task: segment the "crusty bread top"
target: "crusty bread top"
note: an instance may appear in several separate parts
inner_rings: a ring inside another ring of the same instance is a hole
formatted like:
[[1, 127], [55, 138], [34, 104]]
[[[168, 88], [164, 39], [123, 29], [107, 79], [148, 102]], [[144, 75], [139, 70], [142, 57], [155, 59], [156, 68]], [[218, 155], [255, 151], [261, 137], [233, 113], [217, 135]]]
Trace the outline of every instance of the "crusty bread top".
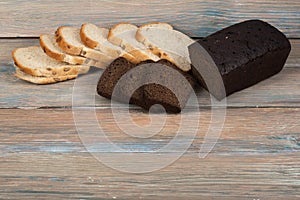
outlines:
[[114, 44], [120, 46], [122, 49], [131, 54], [138, 59], [140, 59], [140, 62], [148, 59], [156, 61], [160, 59], [159, 58], [153, 54], [141, 43], [136, 40], [135, 36], [138, 29], [138, 27], [132, 24], [126, 23], [120, 23], [111, 28], [108, 35], [108, 40]]
[[163, 59], [167, 59], [174, 64], [184, 71], [189, 71], [191, 68], [191, 63], [189, 55], [188, 46], [194, 43], [195, 41], [183, 33], [176, 30], [169, 29], [156, 26], [152, 27], [148, 26], [146, 27], [141, 27], [137, 30], [136, 35], [136, 39], [147, 47], [156, 55]]
[[41, 76], [54, 77], [68, 75], [76, 75], [81, 73], [85, 73], [89, 70], [89, 66], [81, 65], [70, 65], [60, 61], [58, 61], [46, 55], [40, 47], [36, 46], [33, 46], [25, 48], [18, 48], [14, 50], [12, 54], [15, 64], [26, 73], [35, 76]]
[[54, 35], [48, 34], [43, 34], [41, 35], [40, 36], [40, 45], [46, 54], [52, 58], [53, 58], [59, 61], [63, 61], [68, 63], [71, 64], [83, 64], [86, 62], [86, 58], [79, 56], [75, 56], [67, 54], [59, 47], [56, 41], [56, 37]]

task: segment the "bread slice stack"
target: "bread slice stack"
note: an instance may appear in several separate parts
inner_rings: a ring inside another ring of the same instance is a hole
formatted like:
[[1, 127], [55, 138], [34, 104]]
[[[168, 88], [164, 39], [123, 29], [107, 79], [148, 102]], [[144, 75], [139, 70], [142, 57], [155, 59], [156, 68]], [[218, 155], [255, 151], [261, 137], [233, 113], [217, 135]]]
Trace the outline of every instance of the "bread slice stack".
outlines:
[[44, 34], [40, 35], [40, 46], [35, 46], [15, 49], [12, 54], [16, 69], [15, 76], [26, 81], [37, 84], [47, 84], [60, 82], [76, 78], [80, 74], [87, 73], [92, 66], [104, 69], [117, 58], [122, 57], [135, 64], [148, 60], [157, 61], [161, 59], [165, 59], [176, 65], [181, 70], [186, 71], [190, 71], [190, 62], [187, 47], [194, 41], [184, 34], [178, 31], [174, 30], [172, 26], [166, 23], [158, 22], [146, 24], [139, 27], [135, 25], [127, 23], [121, 23], [117, 24], [110, 29], [99, 27], [90, 23], [83, 24], [80, 28], [68, 26], [59, 27], [54, 34]]

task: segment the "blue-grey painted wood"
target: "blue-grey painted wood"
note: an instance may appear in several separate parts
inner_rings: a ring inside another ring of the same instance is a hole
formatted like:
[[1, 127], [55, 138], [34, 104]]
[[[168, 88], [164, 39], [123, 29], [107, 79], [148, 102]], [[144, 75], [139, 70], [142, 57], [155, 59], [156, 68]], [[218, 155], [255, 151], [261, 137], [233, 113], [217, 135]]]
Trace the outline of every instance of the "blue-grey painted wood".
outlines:
[[[300, 149], [300, 127], [299, 123], [300, 117], [299, 108], [241, 108], [239, 109], [228, 109], [226, 121], [220, 139], [212, 152], [204, 159], [199, 159], [198, 152], [203, 139], [204, 132], [200, 131], [193, 144], [183, 156], [173, 164], [159, 171], [145, 174], [134, 174], [122, 173], [105, 166], [85, 150], [76, 132], [71, 110], [40, 110], [0, 109], [0, 199], [171, 199], [262, 199], [299, 199], [300, 193], [299, 175]], [[160, 134], [154, 139], [149, 139], [148, 143], [130, 139], [125, 139], [125, 134], [115, 134], [109, 138], [126, 149], [135, 148], [150, 151], [157, 150], [157, 143], [163, 141], [169, 141], [174, 135], [171, 130], [162, 135]], [[116, 128], [113, 120], [106, 120], [111, 117], [109, 109], [101, 109], [96, 111], [100, 121], [105, 120], [107, 130]], [[210, 110], [204, 110], [201, 114], [201, 130], [205, 130], [210, 123]], [[140, 112], [136, 112], [132, 114], [133, 120], [141, 120], [148, 117]], [[171, 123], [165, 127], [175, 129], [176, 115], [169, 116]], [[100, 145], [96, 151], [109, 152], [110, 150], [106, 145]], [[115, 162], [119, 166], [125, 165], [127, 161], [125, 157]], [[151, 160], [141, 160], [140, 162], [151, 164]]]
[[55, 0], [33, 1], [22, 0], [14, 1], [5, 0], [0, 2], [0, 26], [1, 28], [0, 37], [33, 36], [37, 36], [42, 33], [53, 33], [58, 26], [65, 25], [70, 25], [79, 26], [83, 23], [87, 22], [91, 22], [101, 26], [108, 27], [118, 22], [126, 21], [138, 24], [154, 21], [162, 21], [171, 23], [177, 28], [191, 36], [205, 36], [225, 27], [244, 20], [251, 19], [260, 19], [265, 20], [277, 27], [290, 37], [300, 37], [300, 1], [296, 0], [288, 0], [284, 1], [272, 0], [266, 0], [262, 1], [258, 0], [198, 0], [168, 0], [164, 1], [158, 0], [147, 1], [137, 0], [124, 1], [116, 0], [91, 0], [87, 1], [71, 0], [61, 1]]
[[[74, 80], [59, 83], [50, 85], [36, 85], [22, 81], [14, 77], [14, 68], [11, 66], [2, 66], [0, 69], [0, 108], [25, 108], [60, 107], [58, 108], [72, 107], [72, 100]], [[300, 107], [300, 67], [294, 68], [285, 68], [282, 72], [277, 75], [254, 86], [232, 95], [227, 98], [227, 105], [231, 107]], [[76, 79], [77, 82], [80, 82], [81, 88], [80, 96], [73, 95], [76, 100], [76, 106], [85, 107], [91, 107], [95, 106], [101, 108], [111, 108], [111, 101], [99, 96], [95, 93], [96, 85], [99, 78], [101, 76], [102, 70], [95, 70]], [[192, 107], [207, 107], [211, 105], [211, 101], [207, 92], [202, 89], [196, 91], [198, 103], [196, 100], [192, 101]], [[94, 104], [90, 97], [94, 94], [96, 99], [95, 104]]]

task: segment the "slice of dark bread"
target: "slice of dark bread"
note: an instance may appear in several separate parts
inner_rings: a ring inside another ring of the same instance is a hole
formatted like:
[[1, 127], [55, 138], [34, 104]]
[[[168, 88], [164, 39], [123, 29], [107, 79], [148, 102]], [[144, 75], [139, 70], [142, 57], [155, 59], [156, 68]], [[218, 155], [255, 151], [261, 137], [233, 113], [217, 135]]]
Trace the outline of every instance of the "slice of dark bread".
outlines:
[[[111, 99], [115, 86], [120, 84], [120, 88], [115, 91], [115, 100], [127, 103], [126, 99], [130, 98], [129, 103], [137, 105], [147, 110], [149, 110], [153, 104], [159, 104], [163, 106], [168, 113], [179, 113], [184, 107], [192, 91], [192, 87], [196, 84], [191, 75], [178, 69], [175, 65], [166, 60], [161, 60], [157, 62], [149, 60], [144, 61], [136, 65], [128, 61], [124, 58], [119, 58], [112, 62], [103, 73], [99, 81], [97, 88], [98, 95]], [[164, 71], [158, 75], [161, 76], [155, 78], [161, 78], [162, 83], [174, 85], [177, 89], [177, 97], [172, 91], [166, 87], [155, 83], [148, 84], [140, 86], [131, 96], [132, 86], [128, 83], [145, 83], [142, 81], [148, 81], [151, 74], [157, 74], [155, 66], [157, 63], [161, 66], [175, 70], [183, 75], [187, 81], [178, 80], [173, 78], [172, 75], [168, 74], [168, 70], [161, 70]], [[134, 75], [129, 71], [139, 66], [140, 67]], [[126, 80], [126, 82], [117, 83], [121, 80]]]
[[[224, 97], [253, 85], [281, 71], [288, 57], [291, 47], [289, 41], [284, 34], [274, 27], [267, 23], [259, 20], [249, 20], [226, 28], [198, 41], [210, 55], [215, 63], [223, 80], [226, 92], [226, 94], [220, 92], [219, 87], [214, 87], [210, 92], [218, 99], [223, 99]], [[198, 72], [202, 70], [209, 70], [203, 64], [199, 70], [192, 66], [192, 72], [195, 78], [207, 89], [207, 85], [203, 81], [203, 77]], [[190, 56], [192, 60], [199, 56], [196, 51], [193, 51], [193, 44], [190, 47]]]

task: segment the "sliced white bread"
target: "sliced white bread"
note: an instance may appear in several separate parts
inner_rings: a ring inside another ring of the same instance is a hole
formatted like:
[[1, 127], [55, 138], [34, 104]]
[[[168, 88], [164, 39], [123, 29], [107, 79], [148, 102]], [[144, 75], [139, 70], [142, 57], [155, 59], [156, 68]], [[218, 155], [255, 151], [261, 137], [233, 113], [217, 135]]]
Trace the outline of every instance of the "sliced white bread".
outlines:
[[45, 53], [50, 57], [56, 59], [56, 60], [65, 62], [69, 64], [79, 64], [83, 65], [94, 66], [100, 68], [105, 68], [108, 64], [100, 61], [97, 61], [87, 58], [80, 56], [76, 56], [65, 53], [58, 45], [56, 41], [56, 37], [55, 35], [47, 34], [42, 34], [40, 37], [40, 45]]
[[140, 26], [139, 28], [159, 28], [172, 30], [174, 29], [173, 26], [167, 23], [163, 22], [150, 22], [152, 23], [145, 24]]
[[70, 75], [55, 77], [39, 77], [30, 75], [22, 71], [16, 65], [16, 71], [15, 76], [20, 79], [22, 80], [36, 84], [41, 84], [39, 85], [45, 84], [49, 84], [56, 83], [68, 80], [73, 79], [77, 77], [77, 75]]
[[12, 52], [12, 56], [15, 63], [21, 70], [27, 74], [34, 76], [49, 77], [57, 77], [69, 75], [76, 75], [86, 73], [88, 72], [90, 67], [86, 65], [71, 65], [64, 62], [58, 61], [48, 56], [43, 51], [41, 47], [35, 46], [24, 48], [17, 48]]
[[135, 36], [138, 29], [138, 27], [132, 24], [126, 23], [120, 23], [111, 28], [108, 35], [108, 40], [115, 45], [119, 46], [125, 51], [129, 53], [136, 58], [136, 63], [146, 60], [150, 60], [157, 61], [159, 60], [159, 57], [155, 55], [150, 51], [142, 44], [136, 40]]
[[80, 33], [80, 28], [70, 27], [64, 26], [66, 27], [59, 27], [56, 32], [57, 42], [60, 48], [67, 53], [72, 55], [81, 56], [99, 61], [103, 63], [108, 63], [108, 64], [114, 60], [114, 58], [109, 56], [104, 53], [85, 46], [81, 40]]
[[95, 25], [90, 23], [87, 23], [82, 25], [80, 32], [81, 39], [84, 44], [89, 47], [103, 52], [108, 55], [116, 59], [117, 58], [121, 56], [132, 62], [136, 62], [134, 57], [130, 54], [125, 51], [120, 47], [115, 45], [108, 41], [108, 39], [109, 29], [103, 28], [101, 28]]
[[46, 54], [52, 58], [57, 59], [55, 60], [66, 62], [70, 64], [83, 64], [86, 62], [87, 58], [80, 56], [78, 56], [70, 55], [64, 52], [57, 44], [55, 35], [47, 34], [43, 34], [41, 35], [40, 36], [40, 45]]
[[181, 70], [185, 71], [189, 71], [191, 68], [191, 63], [189, 55], [188, 46], [196, 42], [188, 36], [183, 33], [176, 30], [169, 29], [163, 28], [156, 26], [150, 27], [152, 26], [141, 26], [136, 33], [136, 39], [143, 44], [148, 48], [149, 48], [152, 53], [158, 56], [162, 59], [166, 59], [178, 66]]

